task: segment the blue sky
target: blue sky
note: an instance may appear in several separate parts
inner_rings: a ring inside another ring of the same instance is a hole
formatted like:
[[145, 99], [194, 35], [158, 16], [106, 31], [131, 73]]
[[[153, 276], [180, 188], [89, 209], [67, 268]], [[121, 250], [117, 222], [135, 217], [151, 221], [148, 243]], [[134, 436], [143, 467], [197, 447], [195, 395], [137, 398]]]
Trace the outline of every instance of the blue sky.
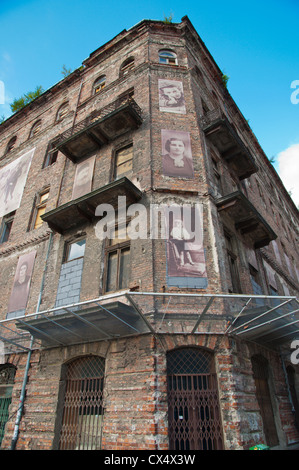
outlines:
[[[289, 149], [293, 150], [292, 164], [299, 168], [299, 104], [291, 103], [291, 96], [295, 90], [291, 88], [292, 81], [299, 80], [299, 0], [254, 0], [248, 1], [232, 0], [207, 2], [203, 0], [173, 0], [111, 1], [91, 0], [0, 0], [0, 79], [5, 85], [5, 103], [0, 105], [0, 116], [10, 117], [10, 102], [40, 85], [46, 90], [63, 78], [61, 72], [63, 65], [73, 70], [81, 65], [82, 61], [93, 51], [111, 39], [124, 29], [128, 29], [143, 19], [161, 20], [173, 13], [173, 22], [179, 22], [183, 16], [187, 15], [219, 66], [229, 77], [228, 89], [259, 141], [267, 156], [276, 158], [274, 166], [279, 174], [283, 174], [278, 162]], [[289, 167], [290, 161], [284, 156], [285, 167]]]

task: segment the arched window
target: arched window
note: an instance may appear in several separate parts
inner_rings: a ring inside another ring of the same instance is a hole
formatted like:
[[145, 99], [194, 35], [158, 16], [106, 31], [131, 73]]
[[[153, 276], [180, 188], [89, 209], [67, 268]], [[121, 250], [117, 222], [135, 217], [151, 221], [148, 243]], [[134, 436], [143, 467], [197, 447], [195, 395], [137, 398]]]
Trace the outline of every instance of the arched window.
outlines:
[[222, 426], [221, 422], [217, 380], [214, 363], [214, 358], [212, 353], [202, 349], [189, 347], [173, 350], [167, 353], [167, 372], [169, 440], [169, 450], [218, 450], [223, 448]]
[[36, 122], [35, 122], [31, 129], [29, 136], [29, 138], [31, 138], [38, 134], [40, 132], [41, 128], [41, 120], [40, 120]]
[[56, 121], [60, 121], [61, 120], [65, 117], [68, 112], [69, 108], [69, 104], [67, 103], [63, 103], [59, 108], [57, 112], [56, 119]]
[[105, 359], [97, 356], [85, 356], [70, 362], [64, 366], [62, 376], [62, 395], [59, 401], [59, 408], [63, 407], [59, 425], [59, 431], [56, 436], [59, 441], [57, 447], [62, 450], [97, 450], [101, 449], [102, 424], [103, 412], [103, 400]]
[[93, 88], [93, 94], [96, 94], [100, 92], [105, 87], [106, 81], [106, 77], [105, 75], [101, 75], [94, 83]]
[[7, 421], [9, 417], [9, 406], [11, 402], [12, 392], [16, 370], [15, 366], [8, 364], [0, 365], [0, 447], [4, 436], [5, 426]]
[[8, 143], [6, 149], [5, 154], [9, 153], [14, 147], [17, 139], [17, 137], [15, 136], [11, 138]]
[[120, 69], [120, 76], [124, 76], [125, 75], [131, 70], [134, 68], [134, 59], [135, 58], [131, 57], [124, 61]]
[[177, 65], [177, 57], [175, 53], [169, 50], [163, 50], [159, 51], [159, 62], [160, 64]]

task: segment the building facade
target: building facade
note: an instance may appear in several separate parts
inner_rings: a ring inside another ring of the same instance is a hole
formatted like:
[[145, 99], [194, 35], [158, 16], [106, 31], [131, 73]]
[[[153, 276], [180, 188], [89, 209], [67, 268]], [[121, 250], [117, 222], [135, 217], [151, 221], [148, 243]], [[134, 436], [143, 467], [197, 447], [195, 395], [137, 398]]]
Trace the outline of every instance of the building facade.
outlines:
[[298, 211], [224, 84], [223, 75], [187, 17], [176, 24], [144, 20], [91, 53], [83, 65], [0, 125], [0, 277], [1, 293], [0, 316], [0, 437], [2, 449], [55, 449], [156, 450], [247, 449], [256, 444], [285, 448], [299, 442], [298, 370], [298, 290], [299, 284]]

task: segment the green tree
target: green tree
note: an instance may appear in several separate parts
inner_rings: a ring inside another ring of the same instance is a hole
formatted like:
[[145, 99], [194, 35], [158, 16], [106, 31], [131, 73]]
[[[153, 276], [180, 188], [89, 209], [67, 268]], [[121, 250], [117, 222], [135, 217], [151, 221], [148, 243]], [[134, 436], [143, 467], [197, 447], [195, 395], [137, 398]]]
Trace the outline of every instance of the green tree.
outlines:
[[41, 95], [44, 91], [42, 87], [43, 86], [37, 86], [35, 90], [34, 91], [30, 91], [19, 98], [15, 99], [10, 105], [11, 111], [14, 113], [18, 111], [27, 105]]

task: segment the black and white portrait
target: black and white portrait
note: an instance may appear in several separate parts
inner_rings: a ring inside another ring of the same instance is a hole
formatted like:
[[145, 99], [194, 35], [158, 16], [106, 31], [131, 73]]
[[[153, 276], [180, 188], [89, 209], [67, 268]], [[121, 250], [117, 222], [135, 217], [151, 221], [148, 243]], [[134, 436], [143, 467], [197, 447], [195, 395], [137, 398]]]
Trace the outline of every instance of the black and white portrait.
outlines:
[[35, 150], [33, 149], [4, 167], [0, 171], [0, 218], [7, 214], [16, 210], [19, 208], [25, 185], [31, 161]]
[[158, 84], [159, 90], [159, 107], [160, 111], [164, 112], [168, 112], [182, 114], [186, 114], [186, 107], [182, 82], [171, 80], [164, 80], [160, 79]]
[[21, 256], [20, 256], [17, 267], [15, 275], [14, 282], [9, 303], [8, 309], [8, 313], [25, 310], [27, 304], [29, 293], [31, 278], [36, 254], [36, 250], [29, 253]]
[[92, 187], [92, 181], [93, 177], [95, 160], [95, 155], [82, 162], [77, 165], [76, 170], [73, 188], [72, 199], [76, 199], [90, 192]]
[[194, 177], [194, 173], [190, 137], [189, 132], [179, 131], [161, 130], [162, 152], [162, 160], [163, 174], [166, 176], [186, 178], [190, 179]]
[[[169, 236], [167, 242], [167, 265], [168, 283], [169, 285], [186, 287], [187, 285], [200, 288], [206, 286], [207, 278], [205, 257], [203, 245], [202, 205], [197, 205], [191, 208], [187, 215], [182, 211], [171, 218], [167, 215], [166, 225]], [[186, 278], [192, 278], [192, 281], [186, 282]]]

